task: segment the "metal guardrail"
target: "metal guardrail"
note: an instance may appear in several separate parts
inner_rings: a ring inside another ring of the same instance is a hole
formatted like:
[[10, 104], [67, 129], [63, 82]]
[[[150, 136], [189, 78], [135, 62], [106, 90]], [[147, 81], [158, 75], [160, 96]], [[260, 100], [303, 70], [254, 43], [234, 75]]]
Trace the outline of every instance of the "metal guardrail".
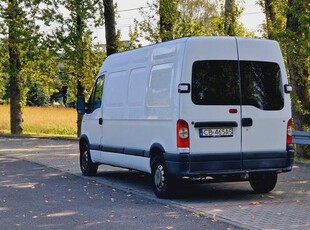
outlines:
[[293, 131], [293, 143], [295, 144], [310, 145], [310, 132], [300, 131]]

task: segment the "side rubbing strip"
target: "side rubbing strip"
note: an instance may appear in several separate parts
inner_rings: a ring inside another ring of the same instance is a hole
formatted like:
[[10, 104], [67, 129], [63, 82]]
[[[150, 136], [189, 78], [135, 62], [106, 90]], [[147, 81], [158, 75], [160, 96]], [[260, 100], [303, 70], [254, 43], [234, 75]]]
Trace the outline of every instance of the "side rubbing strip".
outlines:
[[93, 145], [90, 145], [90, 149], [93, 150], [105, 152], [108, 152], [122, 154], [135, 156], [148, 157], [149, 157], [149, 152], [145, 150], [137, 149], [128, 148], [118, 147], [109, 146], [95, 145], [91, 144]]

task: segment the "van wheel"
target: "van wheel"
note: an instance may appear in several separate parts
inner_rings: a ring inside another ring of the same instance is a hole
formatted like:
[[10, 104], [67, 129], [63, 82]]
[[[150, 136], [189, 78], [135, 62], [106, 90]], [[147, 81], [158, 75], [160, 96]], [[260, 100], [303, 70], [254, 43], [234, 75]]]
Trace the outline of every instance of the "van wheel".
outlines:
[[256, 193], [267, 193], [273, 190], [274, 189], [277, 182], [277, 174], [274, 172], [264, 172], [260, 173], [253, 173], [249, 175], [249, 181], [252, 188]]
[[88, 144], [85, 141], [81, 143], [80, 150], [80, 168], [84, 176], [93, 176], [97, 173], [98, 167], [98, 165], [92, 162], [89, 150]]
[[175, 189], [175, 182], [174, 178], [170, 175], [169, 175], [165, 162], [164, 158], [161, 156], [155, 156], [152, 160], [152, 166], [151, 164], [152, 170], [153, 186], [153, 190], [155, 194], [158, 198], [171, 198], [172, 194]]

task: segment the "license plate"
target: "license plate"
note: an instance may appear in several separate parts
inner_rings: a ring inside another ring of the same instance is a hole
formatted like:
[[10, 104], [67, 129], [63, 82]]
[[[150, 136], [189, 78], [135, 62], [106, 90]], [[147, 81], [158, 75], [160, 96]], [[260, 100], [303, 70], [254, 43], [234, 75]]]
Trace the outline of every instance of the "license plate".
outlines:
[[200, 130], [199, 128], [199, 133], [200, 137], [229, 137], [233, 136], [233, 128], [201, 128]]

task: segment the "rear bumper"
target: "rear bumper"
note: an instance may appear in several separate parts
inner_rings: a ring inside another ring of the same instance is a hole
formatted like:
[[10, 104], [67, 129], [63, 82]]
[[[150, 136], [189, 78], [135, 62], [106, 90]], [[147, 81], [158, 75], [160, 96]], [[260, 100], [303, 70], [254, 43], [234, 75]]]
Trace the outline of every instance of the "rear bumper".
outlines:
[[287, 151], [271, 152], [238, 153], [227, 153], [205, 154], [196, 154], [192, 153], [188, 154], [183, 154], [165, 153], [165, 158], [167, 167], [170, 174], [179, 177], [186, 176], [190, 177], [205, 176], [216, 176], [238, 174], [245, 174], [253, 172], [271, 171], [275, 171], [279, 173], [291, 171], [294, 160], [294, 153], [293, 149], [288, 149]]

